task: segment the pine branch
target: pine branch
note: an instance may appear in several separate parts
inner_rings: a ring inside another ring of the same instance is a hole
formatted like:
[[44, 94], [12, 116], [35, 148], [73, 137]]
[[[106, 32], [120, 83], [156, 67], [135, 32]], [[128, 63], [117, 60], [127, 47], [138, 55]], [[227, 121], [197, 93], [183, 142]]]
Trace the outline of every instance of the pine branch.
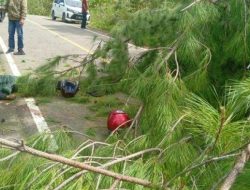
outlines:
[[217, 143], [221, 135], [221, 133], [225, 124], [226, 116], [226, 114], [225, 107], [220, 107], [221, 115], [220, 121], [220, 125], [217, 133], [216, 136], [215, 140], [212, 146], [211, 145], [211, 150], [213, 150]]
[[[198, 3], [202, 1], [200, 0], [196, 0], [181, 10], [181, 12], [183, 12], [189, 9]], [[215, 3], [219, 0], [210, 0], [211, 3]]]
[[176, 175], [171, 179], [170, 179], [168, 183], [166, 183], [165, 187], [168, 187], [174, 180], [183, 175], [187, 173], [204, 165], [211, 164], [209, 163], [216, 162], [224, 160], [229, 159], [231, 158], [239, 155], [239, 153], [234, 153], [236, 154], [229, 154], [218, 157], [213, 157], [215, 158], [208, 159], [202, 162], [185, 169], [181, 172]]
[[[133, 158], [135, 158], [137, 157], [145, 154], [148, 153], [155, 151], [157, 151], [161, 152], [161, 149], [157, 148], [153, 148], [145, 150], [126, 156], [126, 157], [117, 158], [116, 160], [112, 161], [109, 162], [97, 168], [106, 168], [119, 163], [125, 161], [125, 162]], [[60, 190], [70, 183], [72, 181], [79, 178], [84, 174], [88, 172], [86, 171], [81, 171], [77, 173], [72, 176], [66, 180], [53, 190]]]
[[159, 64], [157, 68], [158, 72], [160, 70], [164, 63], [167, 63], [168, 61], [175, 52], [176, 51], [178, 47], [178, 42], [177, 44], [178, 40], [177, 39], [177, 41], [174, 46], [173, 46], [169, 52], [165, 57], [163, 60], [162, 64]]
[[[124, 138], [126, 139], [129, 133], [137, 121], [138, 121], [143, 110], [143, 105], [141, 106], [140, 107], [138, 111], [131, 124], [129, 128], [126, 133]], [[135, 130], [137, 130], [136, 128]]]
[[32, 185], [36, 180], [40, 179], [41, 176], [52, 168], [58, 165], [60, 163], [55, 163], [51, 165], [46, 168], [40, 172], [39, 173], [34, 179], [30, 182], [29, 183], [27, 186], [27, 189], [30, 189]]
[[183, 12], [189, 9], [196, 4], [202, 1], [200, 0], [196, 0], [189, 5], [182, 9], [181, 12]]
[[171, 129], [170, 127], [170, 131], [169, 129], [166, 134], [165, 135], [165, 136], [157, 146], [157, 147], [161, 147], [164, 143], [175, 130], [177, 127], [181, 122], [187, 115], [188, 114], [185, 114], [181, 116], [175, 123]]
[[50, 183], [46, 186], [45, 190], [49, 190], [52, 188], [50, 188], [55, 181], [62, 176], [67, 172], [73, 168], [70, 167], [66, 169], [65, 169], [61, 172], [60, 173], [58, 172], [55, 176], [55, 178], [51, 179]]
[[244, 150], [243, 150], [241, 154], [237, 160], [237, 161], [235, 165], [229, 174], [226, 178], [221, 187], [220, 186], [220, 190], [227, 190], [231, 189], [231, 188], [235, 182], [236, 179], [238, 175], [242, 172], [245, 167], [246, 163], [249, 161], [250, 157], [250, 144], [248, 144], [246, 149]]
[[[248, 8], [246, 0], [243, 0], [244, 4], [244, 68], [247, 68], [247, 65], [246, 65], [248, 58], [248, 48], [247, 43], [248, 27]], [[246, 74], [246, 69], [244, 69], [244, 77]]]
[[176, 74], [174, 78], [174, 80], [175, 82], [180, 74], [179, 64], [178, 59], [177, 52], [175, 52], [175, 56], [176, 70]]
[[152, 182], [134, 177], [122, 175], [105, 169], [99, 168], [83, 163], [66, 158], [59, 155], [51, 154], [37, 150], [33, 148], [28, 147], [28, 146], [17, 143], [4, 139], [0, 138], [0, 144], [13, 148], [21, 152], [27, 153], [35, 156], [47, 159], [53, 161], [61, 163], [65, 165], [72, 166], [72, 167], [97, 173], [114, 178], [119, 180], [144, 186], [145, 187], [153, 187], [153, 186]]
[[14, 157], [20, 153], [18, 152], [16, 152], [12, 154], [0, 159], [0, 162], [3, 162], [8, 160]]
[[190, 136], [186, 137], [185, 137], [180, 140], [179, 141], [168, 146], [159, 154], [158, 158], [161, 158], [167, 150], [177, 145], [179, 145], [185, 143], [186, 143], [192, 139], [192, 137]]
[[223, 182], [228, 175], [230, 173], [227, 173], [221, 177], [216, 183], [214, 183], [211, 189], [212, 190], [218, 190], [219, 185]]
[[109, 190], [115, 190], [120, 181], [119, 180], [115, 180], [115, 181], [112, 185]]
[[60, 190], [70, 183], [70, 182], [75, 180], [79, 178], [85, 173], [88, 171], [81, 171], [73, 175], [62, 183], [60, 185], [53, 189], [54, 190]]

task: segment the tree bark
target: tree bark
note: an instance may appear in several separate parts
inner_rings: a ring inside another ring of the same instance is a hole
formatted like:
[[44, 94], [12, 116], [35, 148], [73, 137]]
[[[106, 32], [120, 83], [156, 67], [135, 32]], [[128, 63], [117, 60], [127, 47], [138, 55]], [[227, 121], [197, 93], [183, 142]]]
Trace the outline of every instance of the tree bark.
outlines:
[[221, 187], [220, 186], [220, 190], [227, 190], [231, 189], [231, 188], [235, 182], [235, 181], [237, 177], [243, 170], [246, 164], [250, 157], [250, 144], [248, 144], [246, 149], [244, 150], [243, 150], [231, 172], [229, 174], [224, 181]]

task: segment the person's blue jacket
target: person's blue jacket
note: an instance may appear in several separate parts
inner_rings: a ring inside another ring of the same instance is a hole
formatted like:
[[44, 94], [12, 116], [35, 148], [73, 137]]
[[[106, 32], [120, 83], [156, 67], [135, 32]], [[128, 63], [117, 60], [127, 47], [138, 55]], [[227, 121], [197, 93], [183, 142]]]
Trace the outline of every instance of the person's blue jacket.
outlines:
[[16, 91], [16, 77], [15, 77], [11, 75], [0, 75], [0, 100], [7, 98], [5, 97], [11, 94], [15, 91]]

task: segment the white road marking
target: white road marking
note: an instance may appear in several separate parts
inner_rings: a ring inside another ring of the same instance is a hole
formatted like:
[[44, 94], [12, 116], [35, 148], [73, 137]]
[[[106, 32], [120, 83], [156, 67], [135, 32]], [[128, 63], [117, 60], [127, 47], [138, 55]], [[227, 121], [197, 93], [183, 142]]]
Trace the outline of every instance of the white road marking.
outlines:
[[[41, 133], [46, 131], [50, 131], [50, 130], [38, 106], [35, 105], [35, 100], [32, 98], [27, 98], [29, 99], [25, 99], [25, 100], [33, 118], [35, 123], [37, 127], [39, 132]], [[0, 36], [0, 46], [1, 46], [3, 51], [5, 55], [10, 68], [13, 75], [18, 77], [22, 75], [21, 74], [11, 54], [6, 54], [7, 48], [2, 38]]]
[[[51, 131], [48, 126], [39, 108], [36, 104], [34, 98], [26, 98], [25, 101], [34, 121], [39, 132], [40, 133], [51, 133]], [[6, 54], [7, 48], [3, 40], [0, 35], [0, 45], [5, 55], [10, 68], [13, 75], [18, 77], [21, 76], [21, 73], [16, 65], [14, 60], [11, 55], [12, 54]], [[53, 137], [53, 135], [51, 135], [52, 140], [51, 144], [51, 148], [55, 150], [57, 147], [56, 143]]]
[[[46, 30], [56, 36], [64, 40], [68, 43], [75, 46], [76, 47], [88, 53], [89, 54], [93, 54], [94, 52], [94, 50], [90, 50], [73, 41], [66, 37], [65, 37], [58, 33], [49, 29], [50, 28], [45, 27], [38, 23], [29, 19], [27, 19], [27, 21], [34, 25], [35, 25], [40, 28], [44, 30]], [[106, 59], [100, 58], [103, 60], [108, 62], [108, 59]]]
[[[21, 76], [21, 74], [19, 70], [14, 62], [13, 58], [12, 58], [11, 54], [5, 54], [7, 61], [12, 72], [14, 76]], [[5, 44], [4, 43], [4, 42], [0, 36], [0, 44], [2, 48], [2, 49], [5, 53], [7, 50], [7, 48]]]
[[38, 106], [36, 106], [36, 102], [35, 102], [34, 98], [26, 98], [25, 100], [28, 107], [35, 123], [39, 132], [39, 133], [50, 132], [51, 132], [41, 112]]

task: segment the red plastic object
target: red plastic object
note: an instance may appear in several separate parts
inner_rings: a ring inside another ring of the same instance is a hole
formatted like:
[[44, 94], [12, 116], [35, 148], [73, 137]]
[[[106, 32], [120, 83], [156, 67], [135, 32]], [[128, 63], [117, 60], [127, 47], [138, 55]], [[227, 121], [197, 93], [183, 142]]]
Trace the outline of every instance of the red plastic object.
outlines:
[[131, 122], [130, 123], [130, 119], [128, 115], [128, 114], [120, 110], [114, 110], [116, 111], [112, 111], [109, 115], [107, 123], [108, 129], [112, 131], [116, 130], [119, 126], [119, 128], [124, 128], [129, 126]]

